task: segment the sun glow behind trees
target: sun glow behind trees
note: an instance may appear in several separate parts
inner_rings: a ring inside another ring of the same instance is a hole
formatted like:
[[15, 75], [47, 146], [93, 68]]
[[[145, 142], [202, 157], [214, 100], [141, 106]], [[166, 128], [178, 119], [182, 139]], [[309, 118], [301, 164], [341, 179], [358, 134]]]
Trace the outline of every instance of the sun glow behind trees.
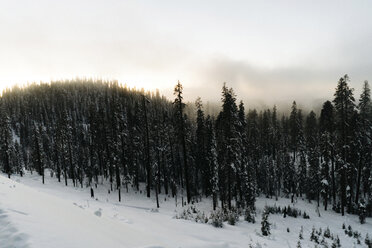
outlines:
[[370, 1], [342, 3], [335, 1], [312, 3], [302, 1], [284, 5], [282, 1], [238, 1], [233, 4], [222, 1], [187, 1], [175, 3], [171, 1], [148, 1], [144, 3], [136, 1], [75, 1], [69, 0], [56, 2], [19, 0], [5, 2], [0, 10], [0, 30], [2, 34], [0, 41], [0, 89], [17, 83], [21, 85], [31, 82], [71, 79], [78, 77], [114, 79], [131, 87], [153, 90], [157, 88], [171, 98], [174, 81], [181, 80], [185, 87], [185, 101], [192, 101], [198, 95], [206, 101], [218, 101], [219, 88], [227, 81], [250, 107], [254, 101], [266, 107], [289, 98], [302, 101], [323, 100], [332, 97], [332, 84], [343, 72], [351, 75], [357, 89], [357, 83], [372, 77], [370, 70], [372, 61], [366, 54], [371, 54], [371, 24], [369, 17]]

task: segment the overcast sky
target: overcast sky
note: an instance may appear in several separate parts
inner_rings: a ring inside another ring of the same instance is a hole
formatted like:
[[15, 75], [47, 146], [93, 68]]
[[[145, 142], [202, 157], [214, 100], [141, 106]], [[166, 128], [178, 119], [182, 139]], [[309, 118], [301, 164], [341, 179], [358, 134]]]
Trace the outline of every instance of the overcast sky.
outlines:
[[205, 100], [219, 101], [223, 81], [234, 88], [239, 97], [250, 103], [269, 104], [295, 100], [306, 103], [332, 97], [338, 78], [347, 73], [358, 96], [364, 79], [372, 79], [372, 1], [362, 0], [338, 1], [215, 1], [199, 1], [155, 0], [151, 1], [99, 0], [65, 0], [61, 1], [33, 0], [0, 0], [0, 83], [3, 88], [15, 83], [69, 79], [76, 77], [97, 77], [118, 80], [131, 86], [149, 89], [159, 88], [162, 93], [171, 97], [174, 84], [179, 80], [184, 84], [186, 100], [193, 100], [199, 95]]

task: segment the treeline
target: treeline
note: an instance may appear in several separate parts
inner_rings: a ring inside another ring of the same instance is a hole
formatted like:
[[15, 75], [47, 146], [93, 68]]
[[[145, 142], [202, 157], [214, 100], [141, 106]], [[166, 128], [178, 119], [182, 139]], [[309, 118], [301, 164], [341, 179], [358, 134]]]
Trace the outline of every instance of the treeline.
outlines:
[[290, 115], [278, 116], [276, 107], [260, 111], [254, 109], [246, 111], [243, 102], [238, 103], [233, 89], [222, 86], [222, 108], [217, 116], [204, 115], [202, 100], [198, 98], [195, 103], [196, 111], [195, 116], [188, 116], [182, 95], [183, 87], [179, 82], [174, 89], [174, 101], [170, 101], [159, 94], [135, 90], [119, 86], [117, 82], [82, 80], [55, 82], [7, 90], [2, 94], [0, 111], [1, 151], [1, 169], [10, 176], [14, 173], [21, 174], [26, 170], [39, 173], [44, 183], [44, 170], [49, 169], [59, 180], [67, 185], [70, 179], [75, 187], [94, 187], [106, 179], [110, 184], [110, 191], [116, 191], [121, 201], [121, 190], [126, 190], [130, 187], [140, 191], [140, 183], [145, 183], [147, 196], [155, 195], [159, 206], [158, 193], [164, 193], [174, 197], [185, 195], [185, 200], [189, 203], [205, 196], [213, 198], [213, 207], [231, 208], [236, 207], [254, 209], [255, 196], [262, 194], [268, 197], [302, 197], [322, 203], [327, 210], [329, 204], [336, 212], [362, 213], [372, 216], [372, 131], [372, 107], [368, 82], [364, 83], [361, 97], [356, 101], [348, 84], [349, 79], [347, 74], [338, 81], [333, 100], [324, 102], [319, 118], [314, 112], [304, 113], [293, 103]]

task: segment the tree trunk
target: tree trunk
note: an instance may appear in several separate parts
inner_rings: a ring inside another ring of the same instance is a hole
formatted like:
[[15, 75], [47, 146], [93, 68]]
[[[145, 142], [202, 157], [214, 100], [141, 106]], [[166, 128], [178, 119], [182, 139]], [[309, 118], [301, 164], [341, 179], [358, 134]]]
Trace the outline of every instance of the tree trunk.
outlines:
[[358, 165], [357, 179], [356, 192], [355, 200], [355, 204], [358, 204], [359, 201], [360, 189], [362, 167], [362, 160], [360, 157]]
[[336, 205], [336, 193], [335, 176], [335, 165], [333, 156], [332, 154], [331, 165], [331, 170], [332, 186], [332, 199], [333, 205]]
[[145, 139], [146, 153], [146, 165], [147, 181], [147, 185], [146, 187], [147, 191], [147, 195], [148, 199], [150, 197], [151, 185], [151, 172], [150, 157], [149, 138], [149, 133], [147, 115], [147, 111], [146, 106], [145, 97], [143, 94], [143, 103], [144, 113], [145, 123], [146, 135]]

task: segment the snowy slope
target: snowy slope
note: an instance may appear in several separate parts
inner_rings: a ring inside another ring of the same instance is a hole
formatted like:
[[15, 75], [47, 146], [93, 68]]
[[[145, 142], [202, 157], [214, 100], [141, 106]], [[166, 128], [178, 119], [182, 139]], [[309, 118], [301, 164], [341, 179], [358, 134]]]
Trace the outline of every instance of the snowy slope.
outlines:
[[14, 227], [22, 231], [23, 235], [17, 235], [26, 242], [31, 247], [120, 247], [119, 244], [125, 247], [131, 247], [137, 245], [143, 245], [157, 241], [151, 235], [147, 235], [106, 217], [105, 216], [99, 217], [74, 205], [70, 201], [48, 194], [39, 192], [31, 188], [11, 181], [1, 177], [0, 181], [1, 185], [1, 203], [0, 207], [9, 217]]
[[[317, 216], [315, 205], [299, 200], [295, 207], [305, 211], [311, 216], [310, 220], [289, 217], [285, 218], [279, 215], [269, 215], [269, 221], [273, 223], [272, 234], [268, 237], [261, 237], [260, 232], [261, 213], [265, 204], [285, 206], [289, 204], [289, 199], [280, 199], [276, 201], [272, 199], [258, 198], [257, 203], [257, 210], [256, 225], [241, 221], [235, 226], [231, 226], [226, 223], [222, 229], [215, 228], [210, 225], [172, 218], [182, 210], [181, 206], [175, 207], [174, 199], [161, 195], [161, 207], [158, 213], [150, 210], [156, 205], [154, 199], [148, 199], [138, 192], [122, 193], [123, 201], [119, 204], [116, 193], [108, 194], [108, 186], [100, 185], [95, 191], [97, 201], [90, 198], [89, 189], [76, 188], [58, 183], [55, 178], [46, 177], [46, 184], [42, 186], [40, 176], [27, 174], [22, 178], [14, 176], [10, 181], [4, 175], [0, 175], [0, 247], [46, 247], [50, 248], [119, 247], [247, 247], [251, 244], [254, 248], [258, 242], [263, 247], [296, 247], [300, 226], [304, 227], [304, 240], [301, 240], [302, 247], [314, 247], [314, 243], [309, 240], [311, 230], [313, 226], [325, 228], [329, 226], [333, 235], [339, 235], [343, 247], [364, 247], [364, 237], [368, 231], [372, 236], [372, 219], [368, 217], [366, 225], [359, 225], [357, 216], [348, 216], [343, 217], [330, 211], [326, 212], [320, 210], [321, 218]], [[356, 239], [346, 236], [341, 227], [343, 222], [362, 233], [362, 245], [356, 245]], [[198, 209], [207, 212], [212, 208], [209, 199], [197, 204]], [[329, 246], [333, 243], [328, 239]]]

